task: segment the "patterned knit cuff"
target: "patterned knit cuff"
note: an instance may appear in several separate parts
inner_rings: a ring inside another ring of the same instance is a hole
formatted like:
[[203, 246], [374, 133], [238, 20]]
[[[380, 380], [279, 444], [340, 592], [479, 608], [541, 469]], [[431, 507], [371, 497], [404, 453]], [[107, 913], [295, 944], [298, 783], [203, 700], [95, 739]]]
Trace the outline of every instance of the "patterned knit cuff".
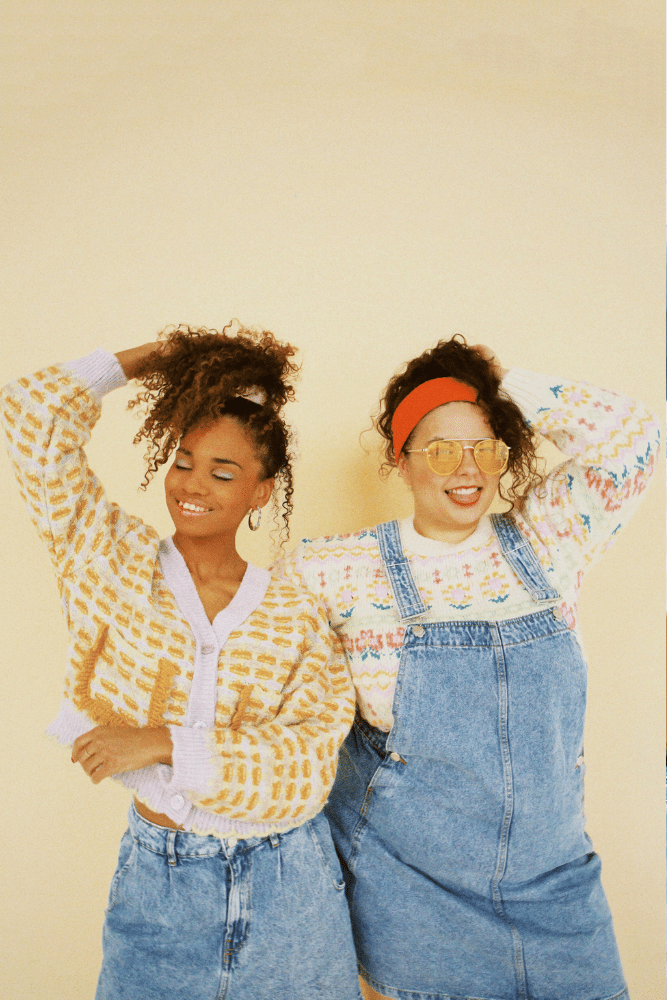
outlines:
[[87, 383], [90, 389], [96, 394], [99, 399], [108, 392], [125, 385], [128, 381], [119, 362], [115, 355], [101, 349], [97, 349], [90, 354], [66, 363], [61, 366], [74, 373], [78, 378]]
[[181, 790], [203, 794], [210, 790], [214, 774], [213, 763], [208, 743], [208, 731], [170, 724], [168, 728], [173, 742], [171, 779], [167, 780], [164, 769], [160, 769], [161, 780], [166, 790], [171, 791]]
[[556, 400], [551, 388], [558, 385], [563, 381], [556, 377], [535, 373], [518, 368], [513, 368], [504, 375], [502, 382], [502, 388], [518, 406], [527, 422], [532, 425], [538, 421], [538, 411], [552, 408]]

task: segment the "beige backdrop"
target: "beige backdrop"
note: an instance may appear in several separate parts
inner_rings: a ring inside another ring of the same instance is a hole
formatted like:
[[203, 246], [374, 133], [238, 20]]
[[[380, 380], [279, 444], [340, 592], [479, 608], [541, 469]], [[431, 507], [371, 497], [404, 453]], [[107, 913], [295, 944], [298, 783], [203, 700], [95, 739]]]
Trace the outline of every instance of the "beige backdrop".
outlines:
[[[497, 0], [187, 0], [24, 0], [5, 5], [2, 108], [7, 123], [2, 190], [4, 229], [3, 381], [46, 363], [78, 356], [99, 345], [115, 350], [150, 339], [168, 322], [221, 326], [229, 317], [269, 328], [300, 346], [304, 365], [299, 400], [290, 411], [302, 442], [292, 537], [350, 530], [410, 510], [400, 484], [378, 480], [376, 455], [362, 451], [358, 438], [388, 376], [407, 358], [457, 331], [495, 348], [504, 364], [578, 377], [640, 397], [662, 413], [664, 394], [662, 4], [657, 0]], [[15, 1000], [92, 998], [100, 956], [100, 930], [128, 796], [109, 782], [95, 788], [41, 733], [57, 711], [66, 638], [51, 570], [12, 484], [3, 486], [3, 684], [2, 771], [4, 995]], [[587, 797], [589, 828], [599, 851], [633, 1000], [665, 997], [663, 746], [664, 652], [663, 471], [641, 511], [584, 587], [582, 619], [590, 666]], [[141, 457], [130, 443], [137, 423], [120, 392], [109, 399], [90, 454], [112, 497], [168, 532], [159, 484], [140, 495]], [[242, 538], [242, 552], [266, 564], [269, 545], [265, 531]]]

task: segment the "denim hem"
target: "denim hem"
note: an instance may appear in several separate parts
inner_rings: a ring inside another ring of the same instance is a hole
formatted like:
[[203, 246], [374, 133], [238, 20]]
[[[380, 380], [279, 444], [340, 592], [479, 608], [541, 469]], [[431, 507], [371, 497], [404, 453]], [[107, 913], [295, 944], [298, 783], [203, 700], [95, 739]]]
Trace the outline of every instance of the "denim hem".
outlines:
[[[359, 974], [366, 984], [370, 986], [379, 993], [393, 1000], [508, 1000], [510, 999], [478, 994], [460, 994], [416, 991], [391, 987], [376, 980], [358, 963]], [[587, 1000], [630, 1000], [627, 986], [619, 992], [606, 997], [592, 997]], [[551, 998], [537, 998], [537, 1000], [569, 1000], [569, 998], [549, 997]]]
[[[394, 1000], [509, 1000], [509, 998], [477, 995], [467, 995], [448, 993], [415, 991], [391, 987], [376, 980], [359, 964], [359, 973], [364, 982], [382, 995]], [[616, 1000], [616, 998], [608, 998], [608, 1000]]]

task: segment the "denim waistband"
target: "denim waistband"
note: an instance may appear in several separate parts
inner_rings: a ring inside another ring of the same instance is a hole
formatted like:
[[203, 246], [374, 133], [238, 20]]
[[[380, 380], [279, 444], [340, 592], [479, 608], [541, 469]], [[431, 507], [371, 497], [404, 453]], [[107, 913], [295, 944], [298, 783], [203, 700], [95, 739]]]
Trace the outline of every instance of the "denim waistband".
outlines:
[[427, 647], [449, 646], [458, 647], [491, 647], [497, 644], [498, 640], [505, 646], [516, 645], [568, 631], [568, 626], [558, 608], [551, 608], [527, 615], [495, 622], [489, 621], [422, 622], [425, 633], [414, 632], [414, 624], [408, 627], [405, 638], [412, 643]]
[[139, 815], [132, 801], [128, 813], [128, 822], [131, 833], [136, 842], [154, 853], [169, 856], [175, 855], [183, 857], [211, 857], [221, 853], [226, 856], [230, 856], [234, 853], [247, 851], [269, 841], [274, 847], [284, 835], [275, 834], [265, 837], [256, 837], [237, 840], [233, 838], [225, 840], [213, 835], [203, 836], [195, 833], [167, 828], [152, 823]]

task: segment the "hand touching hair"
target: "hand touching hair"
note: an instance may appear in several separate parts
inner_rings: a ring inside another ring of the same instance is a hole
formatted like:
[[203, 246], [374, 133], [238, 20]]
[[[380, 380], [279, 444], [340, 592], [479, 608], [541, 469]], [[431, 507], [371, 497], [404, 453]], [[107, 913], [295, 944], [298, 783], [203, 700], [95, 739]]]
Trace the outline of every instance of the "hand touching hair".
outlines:
[[280, 414], [285, 403], [294, 398], [293, 380], [300, 368], [292, 359], [296, 352], [295, 347], [279, 341], [269, 331], [257, 331], [238, 325], [233, 332], [231, 322], [220, 332], [206, 328], [194, 329], [183, 325], [163, 331], [160, 346], [139, 363], [133, 374], [145, 387], [128, 405], [128, 409], [145, 404], [147, 414], [134, 442], [148, 441], [146, 456], [147, 467], [142, 487], [147, 485], [155, 471], [166, 462], [183, 434], [196, 427], [210, 425], [224, 415], [232, 417], [240, 423], [253, 440], [266, 477], [275, 477], [278, 494], [282, 492], [282, 504], [273, 494], [276, 511], [282, 506], [283, 542], [289, 535], [288, 521], [292, 510], [293, 479], [290, 431]]

